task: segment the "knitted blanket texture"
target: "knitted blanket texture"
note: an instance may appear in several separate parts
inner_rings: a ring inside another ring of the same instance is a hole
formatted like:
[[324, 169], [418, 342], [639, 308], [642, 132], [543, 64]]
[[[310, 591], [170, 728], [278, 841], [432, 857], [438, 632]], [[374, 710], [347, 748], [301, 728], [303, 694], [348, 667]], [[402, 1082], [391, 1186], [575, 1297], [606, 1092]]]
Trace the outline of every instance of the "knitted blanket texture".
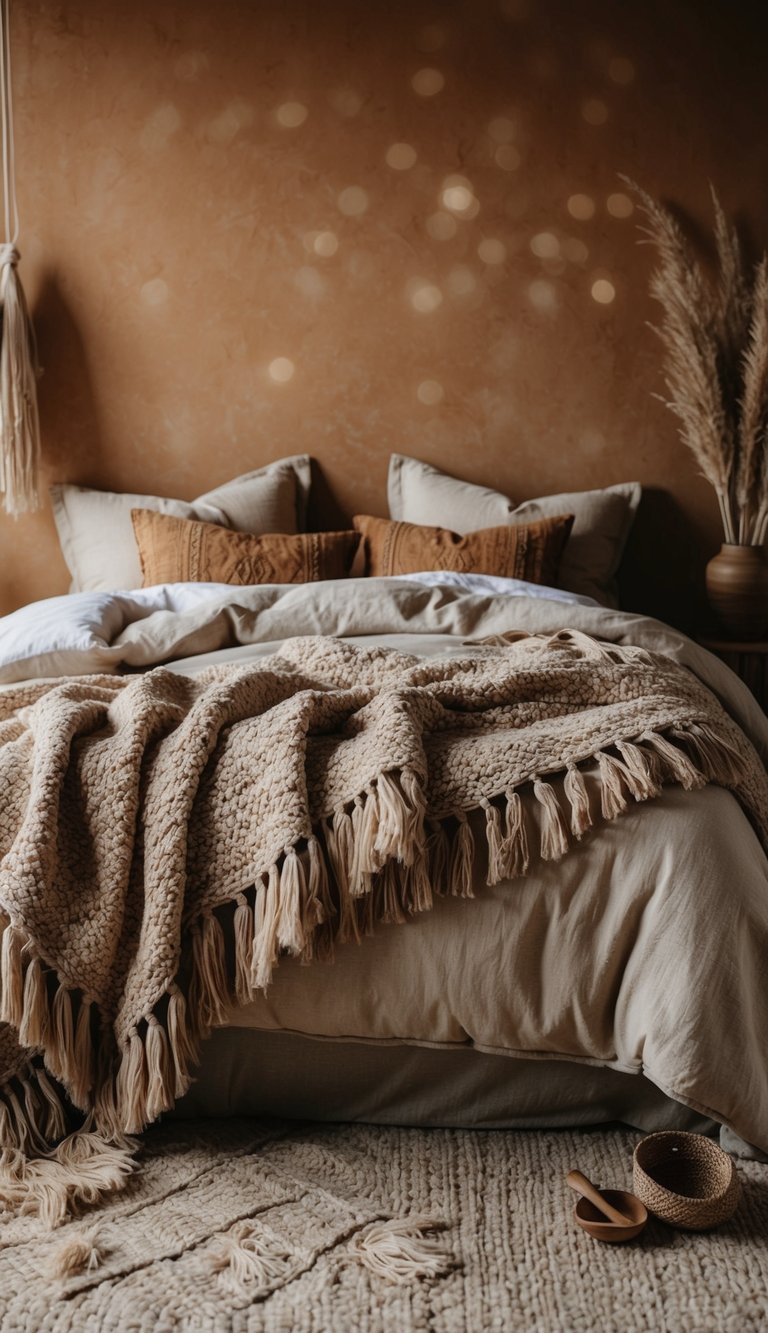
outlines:
[[[76, 1201], [118, 1186], [130, 1167], [130, 1136], [170, 1107], [189, 1085], [200, 1043], [236, 1003], [267, 986], [281, 953], [328, 960], [335, 944], [430, 907], [434, 892], [471, 896], [474, 847], [467, 813], [484, 809], [489, 884], [523, 875], [535, 858], [558, 859], [593, 823], [581, 769], [598, 763], [604, 819], [656, 795], [668, 781], [690, 789], [712, 781], [734, 790], [765, 844], [768, 839], [768, 786], [763, 766], [742, 732], [691, 673], [654, 652], [608, 645], [567, 629], [551, 637], [519, 634], [470, 649], [461, 659], [421, 659], [382, 648], [363, 649], [322, 636], [290, 640], [273, 656], [248, 665], [208, 668], [192, 678], [161, 667], [137, 676], [80, 677], [12, 686], [0, 696], [0, 1146], [0, 1199], [57, 1222]], [[70, 1135], [72, 1105], [86, 1115], [84, 1127]], [[558, 793], [547, 779], [564, 776]]]

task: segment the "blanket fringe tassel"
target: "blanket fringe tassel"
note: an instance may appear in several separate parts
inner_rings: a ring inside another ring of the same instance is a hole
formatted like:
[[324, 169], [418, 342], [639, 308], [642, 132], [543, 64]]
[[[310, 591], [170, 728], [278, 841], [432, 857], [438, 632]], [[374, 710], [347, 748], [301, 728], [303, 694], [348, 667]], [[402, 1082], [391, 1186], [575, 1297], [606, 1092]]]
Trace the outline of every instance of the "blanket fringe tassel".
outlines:
[[[476, 837], [465, 809], [428, 817], [422, 781], [408, 770], [383, 774], [296, 845], [286, 847], [278, 861], [227, 904], [204, 912], [190, 928], [189, 978], [170, 981], [164, 1001], [125, 1036], [117, 1055], [115, 1076], [96, 1078], [93, 1034], [98, 1014], [90, 996], [66, 988], [34, 953], [31, 939], [7, 920], [0, 945], [0, 1020], [16, 1028], [22, 1043], [37, 1053], [23, 1071], [0, 1089], [0, 1167], [19, 1176], [13, 1153], [42, 1152], [66, 1131], [66, 1105], [46, 1075], [46, 1068], [74, 1102], [113, 1143], [94, 1151], [93, 1175], [115, 1180], [128, 1170], [119, 1136], [137, 1133], [187, 1091], [200, 1042], [211, 1028], [225, 1023], [231, 1004], [247, 1002], [253, 992], [267, 988], [281, 952], [306, 960], [332, 957], [334, 943], [360, 939], [380, 922], [398, 922], [432, 905], [433, 893], [471, 897]], [[516, 787], [483, 800], [488, 884], [526, 874], [536, 845], [543, 860], [558, 860], [595, 822], [589, 788], [599, 793], [600, 815], [607, 820], [658, 794], [666, 781], [691, 790], [713, 780], [726, 787], [738, 785], [744, 772], [740, 755], [706, 726], [693, 724], [661, 733], [649, 731], [600, 752], [571, 759], [557, 791], [544, 774], [531, 774]], [[46, 1157], [48, 1186], [33, 1173], [23, 1180], [42, 1215], [55, 1218], [71, 1192], [62, 1162]], [[21, 1199], [19, 1180], [0, 1186], [1, 1199]], [[598, 764], [587, 783], [582, 768]]]

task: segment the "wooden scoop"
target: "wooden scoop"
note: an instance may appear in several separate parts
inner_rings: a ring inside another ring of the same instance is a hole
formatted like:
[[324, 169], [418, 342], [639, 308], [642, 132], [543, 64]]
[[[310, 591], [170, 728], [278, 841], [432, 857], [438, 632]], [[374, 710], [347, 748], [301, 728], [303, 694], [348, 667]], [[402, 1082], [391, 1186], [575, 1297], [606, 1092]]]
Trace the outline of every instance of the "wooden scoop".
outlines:
[[645, 1226], [648, 1216], [646, 1208], [636, 1196], [626, 1191], [611, 1190], [600, 1192], [579, 1170], [571, 1170], [566, 1177], [568, 1185], [581, 1196], [575, 1208], [574, 1213], [578, 1225], [594, 1238], [607, 1242], [620, 1243], [634, 1238]]

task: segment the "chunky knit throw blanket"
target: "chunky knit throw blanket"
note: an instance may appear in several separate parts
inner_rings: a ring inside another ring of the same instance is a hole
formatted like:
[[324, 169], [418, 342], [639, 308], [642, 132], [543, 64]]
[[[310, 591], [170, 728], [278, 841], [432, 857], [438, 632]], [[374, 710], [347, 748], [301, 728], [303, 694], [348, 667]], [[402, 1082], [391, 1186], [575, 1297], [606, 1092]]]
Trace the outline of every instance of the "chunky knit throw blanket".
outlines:
[[[581, 768], [598, 762], [604, 819], [657, 794], [665, 781], [693, 788], [712, 780], [733, 789], [765, 841], [768, 834], [768, 790], [765, 773], [750, 744], [708, 691], [688, 671], [646, 650], [605, 645], [573, 630], [550, 637], [521, 635], [473, 649], [462, 659], [419, 659], [381, 648], [363, 650], [327, 637], [289, 640], [277, 655], [248, 665], [211, 668], [192, 678], [162, 668], [134, 677], [83, 677], [16, 686], [0, 696], [0, 903], [4, 929], [0, 954], [0, 1199], [58, 1221], [72, 1202], [118, 1185], [131, 1164], [124, 1136], [142, 1129], [186, 1090], [201, 1038], [226, 1019], [228, 1007], [266, 986], [280, 954], [328, 958], [335, 943], [430, 907], [433, 893], [471, 895], [473, 840], [467, 812], [484, 809], [489, 883], [524, 874], [532, 858], [558, 859], [592, 822]], [[84, 1128], [66, 1137], [70, 1103], [87, 1115]], [[558, 794], [547, 778], [565, 775]]]

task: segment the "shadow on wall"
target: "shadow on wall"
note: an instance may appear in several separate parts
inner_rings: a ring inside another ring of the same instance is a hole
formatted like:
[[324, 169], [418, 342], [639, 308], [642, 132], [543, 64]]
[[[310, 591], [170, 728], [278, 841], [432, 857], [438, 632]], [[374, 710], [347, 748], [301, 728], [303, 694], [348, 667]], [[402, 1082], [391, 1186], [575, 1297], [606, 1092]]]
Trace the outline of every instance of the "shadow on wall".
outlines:
[[89, 365], [85, 341], [65, 297], [56, 270], [44, 270], [33, 312], [40, 361], [43, 371], [38, 390], [45, 485], [52, 481], [76, 480], [80, 484], [94, 484], [88, 479], [99, 470], [102, 434], [98, 404]]
[[[641, 503], [627, 544], [619, 574], [620, 602], [622, 607], [651, 615], [674, 625], [691, 634], [707, 624], [709, 614], [704, 592], [701, 570], [701, 553], [708, 548], [707, 534], [702, 524], [698, 526], [669, 492], [653, 487], [644, 487]], [[686, 591], [681, 599], [681, 589]]]

